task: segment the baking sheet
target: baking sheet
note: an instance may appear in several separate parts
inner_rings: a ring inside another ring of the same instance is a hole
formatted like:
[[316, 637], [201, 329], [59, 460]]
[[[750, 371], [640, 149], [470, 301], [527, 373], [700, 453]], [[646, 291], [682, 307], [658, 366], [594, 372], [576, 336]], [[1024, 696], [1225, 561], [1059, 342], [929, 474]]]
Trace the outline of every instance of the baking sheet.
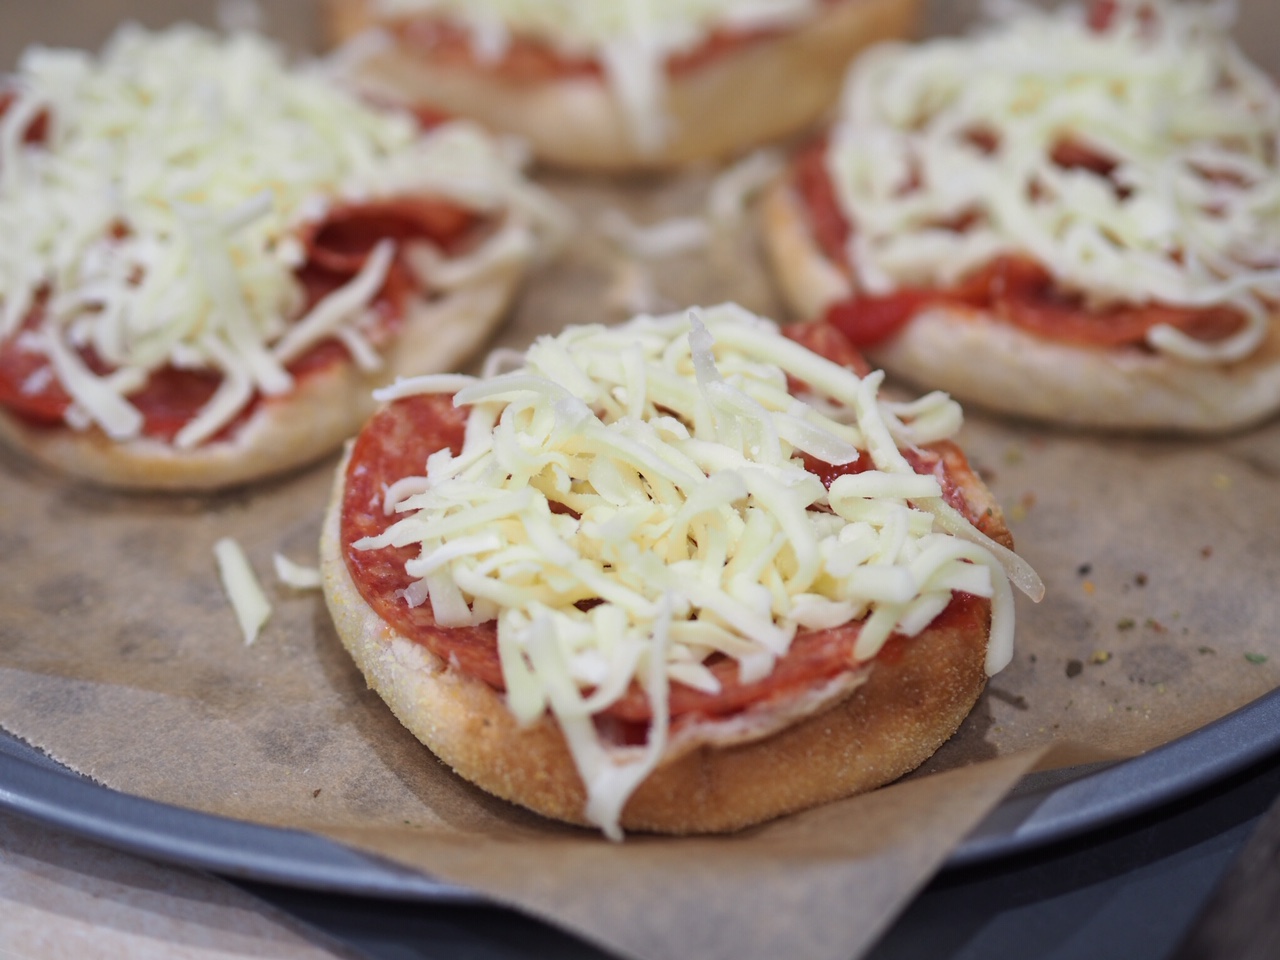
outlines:
[[[728, 955], [765, 955], [789, 933], [805, 930], [808, 956], [848, 955], [867, 943], [996, 803], [1040, 752], [1053, 748], [1059, 765], [1140, 756], [1191, 732], [1194, 743], [1208, 724], [1280, 686], [1280, 640], [1273, 629], [1280, 558], [1271, 543], [1280, 525], [1280, 423], [1217, 440], [1115, 437], [1048, 429], [970, 412], [962, 441], [1004, 505], [1021, 551], [1046, 580], [1049, 596], [1038, 608], [1020, 599], [1018, 652], [952, 742], [905, 784], [723, 841], [639, 841], [615, 850], [593, 836], [553, 827], [479, 793], [438, 767], [368, 691], [338, 644], [318, 596], [291, 591], [270, 579], [272, 552], [311, 563], [333, 460], [271, 483], [212, 497], [143, 497], [97, 492], [0, 454], [0, 725], [98, 783], [183, 812], [254, 824], [254, 839], [305, 829], [417, 867], [479, 889], [632, 955], [661, 956], [703, 945]], [[578, 216], [580, 229], [564, 257], [533, 279], [498, 344], [515, 347], [565, 323], [622, 318], [608, 303], [622, 280], [647, 276], [666, 307], [734, 298], [766, 314], [781, 312], [748, 224], [711, 252], [620, 269], [597, 230], [602, 209], [619, 206], [641, 223], [702, 211], [710, 175], [697, 171], [678, 178], [620, 181], [547, 175], [542, 178]], [[266, 581], [276, 611], [255, 646], [244, 648], [214, 574], [211, 547], [224, 534], [237, 537]], [[96, 31], [128, 7], [153, 20], [195, 12], [208, 19], [210, 4], [128, 4], [120, 0], [71, 17], [72, 3], [0, 7], [6, 43], [35, 29]], [[266, 5], [270, 27], [308, 45], [309, 4]], [[1252, 712], [1226, 743], [1257, 746], [1276, 727]], [[129, 797], [112, 792], [101, 808], [58, 812], [73, 822], [110, 808], [124, 817]], [[707, 916], [736, 920], [732, 934], [705, 944]], [[1252, 43], [1271, 4], [1242, 4]], [[1143, 759], [1122, 764], [1136, 797], [1145, 787]], [[1059, 789], [1032, 803], [1072, 805], [1080, 798]], [[964, 8], [932, 5], [936, 29]], [[794, 905], [784, 920], [760, 907], [780, 899]], [[572, 865], [553, 878], [536, 873], [548, 862]], [[1134, 798], [1121, 794], [1109, 809], [1122, 811]], [[856, 905], [832, 893], [857, 888]], [[690, 863], [715, 871], [685, 878]], [[591, 882], [607, 864], [610, 884]]]

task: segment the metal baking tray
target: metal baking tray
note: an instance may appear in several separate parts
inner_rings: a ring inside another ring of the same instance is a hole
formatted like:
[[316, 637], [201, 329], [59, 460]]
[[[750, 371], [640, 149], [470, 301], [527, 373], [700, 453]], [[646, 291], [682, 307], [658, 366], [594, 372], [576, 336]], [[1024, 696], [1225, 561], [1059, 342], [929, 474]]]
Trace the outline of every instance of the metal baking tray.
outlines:
[[[228, 877], [330, 892], [442, 903], [484, 903], [485, 897], [309, 832], [240, 822], [111, 790], [69, 770], [22, 741], [0, 730], [0, 809], [126, 851], [164, 862], [199, 868]], [[1280, 752], [1280, 693], [1278, 689], [1202, 728], [1133, 759], [1036, 773], [1025, 777], [948, 858], [944, 868], [953, 869], [988, 863], [1048, 846], [1132, 818], [1208, 787]]]

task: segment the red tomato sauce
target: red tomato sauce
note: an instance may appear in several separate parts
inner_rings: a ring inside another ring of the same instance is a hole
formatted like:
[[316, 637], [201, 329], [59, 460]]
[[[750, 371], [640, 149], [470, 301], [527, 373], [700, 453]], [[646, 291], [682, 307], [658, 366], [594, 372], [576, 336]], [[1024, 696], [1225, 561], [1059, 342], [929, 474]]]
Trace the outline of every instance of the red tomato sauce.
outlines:
[[[446, 447], [456, 454], [461, 449], [467, 412], [453, 406], [451, 397], [417, 396], [400, 400], [377, 412], [356, 439], [346, 473], [341, 513], [340, 539], [347, 568], [361, 596], [381, 618], [402, 634], [497, 690], [504, 689], [494, 622], [459, 628], [442, 628], [435, 623], [429, 602], [411, 608], [402, 597], [412, 580], [403, 564], [418, 554], [417, 546], [359, 551], [350, 546], [356, 539], [381, 533], [398, 518], [383, 513], [383, 493], [388, 485], [406, 476], [421, 475], [431, 452]], [[706, 663], [722, 685], [718, 693], [705, 693], [675, 682], [670, 689], [670, 714], [673, 719], [728, 716], [758, 704], [783, 700], [814, 688], [850, 669], [861, 624], [856, 622], [828, 630], [802, 630], [768, 676], [746, 684], [739, 679], [737, 662], [717, 656]], [[970, 468], [958, 448], [948, 444], [934, 449], [907, 453], [916, 471], [940, 476], [947, 501], [983, 526], [990, 520], [974, 516], [955, 478]], [[611, 735], [643, 740], [644, 726], [652, 716], [648, 698], [635, 682], [628, 692], [601, 714], [611, 725]], [[935, 623], [979, 628], [987, 609], [987, 602], [958, 593]], [[869, 456], [839, 467], [810, 460], [806, 465], [828, 485], [837, 476], [869, 469]], [[830, 334], [812, 323], [795, 334], [801, 343], [834, 342]], [[890, 659], [900, 655], [905, 638], [893, 638], [877, 656]], [[851, 353], [848, 342], [834, 349], [833, 360]]]

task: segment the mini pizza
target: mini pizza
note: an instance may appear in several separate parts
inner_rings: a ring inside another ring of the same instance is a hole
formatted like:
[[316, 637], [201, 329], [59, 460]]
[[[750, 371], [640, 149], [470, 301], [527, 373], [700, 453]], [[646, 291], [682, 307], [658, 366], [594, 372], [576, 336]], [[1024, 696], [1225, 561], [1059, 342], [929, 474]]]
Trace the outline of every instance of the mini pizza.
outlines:
[[847, 61], [865, 44], [906, 34], [916, 22], [920, 0], [693, 0], [599, 3], [592, 0], [328, 0], [332, 36], [344, 40], [375, 27], [353, 46], [354, 76], [371, 91], [422, 107], [477, 119], [494, 129], [513, 132], [528, 140], [539, 159], [569, 167], [608, 170], [662, 168], [723, 157], [806, 128], [834, 105]]
[[848, 76], [840, 118], [822, 141], [801, 152], [764, 202], [768, 244], [781, 286], [798, 316], [828, 318], [885, 370], [990, 409], [1063, 424], [1122, 430], [1223, 431], [1260, 421], [1280, 407], [1280, 100], [1275, 83], [1247, 61], [1228, 36], [1229, 20], [1222, 4], [1108, 1], [1043, 13], [1022, 6], [968, 38], [881, 47], [864, 55]]
[[949, 437], [960, 424], [959, 407], [942, 393], [899, 404], [878, 396], [882, 373], [869, 373], [838, 330], [816, 323], [789, 331], [731, 305], [609, 326], [582, 326], [540, 339], [521, 357], [497, 356], [481, 378], [439, 375], [406, 379], [380, 393], [385, 403], [358, 435], [338, 473], [320, 544], [324, 590], [339, 636], [367, 678], [403, 723], [454, 771], [487, 791], [555, 819], [597, 827], [616, 839], [624, 829], [677, 833], [729, 831], [887, 783], [919, 765], [957, 729], [992, 675], [1012, 658], [1014, 611], [1010, 578], [1033, 596], [1043, 592], [1033, 571], [1015, 555], [1000, 509]]
[[318, 70], [290, 70], [267, 41], [245, 34], [226, 39], [181, 26], [160, 34], [123, 28], [98, 58], [72, 50], [32, 49], [0, 92], [0, 403], [0, 436], [35, 458], [76, 476], [127, 488], [207, 489], [241, 483], [301, 465], [338, 448], [371, 413], [370, 390], [402, 373], [451, 369], [482, 345], [501, 317], [532, 255], [557, 227], [559, 214], [550, 200], [523, 180], [512, 159], [479, 127], [458, 121], [425, 130], [411, 115], [366, 107]]

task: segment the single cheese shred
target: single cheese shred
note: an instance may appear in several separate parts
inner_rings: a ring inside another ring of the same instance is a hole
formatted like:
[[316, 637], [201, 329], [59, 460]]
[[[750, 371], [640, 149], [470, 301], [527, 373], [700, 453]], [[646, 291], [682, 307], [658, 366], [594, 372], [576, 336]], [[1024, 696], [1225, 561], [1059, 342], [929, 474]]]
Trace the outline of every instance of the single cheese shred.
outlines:
[[[993, 600], [988, 669], [999, 670], [1012, 656], [1013, 608], [1008, 576], [1037, 598], [1044, 588], [1026, 564], [987, 539], [945, 502], [938, 477], [916, 473], [899, 448], [941, 440], [961, 422], [955, 402], [936, 392], [910, 405], [890, 405], [878, 398], [879, 373], [863, 378], [782, 336], [775, 324], [731, 304], [657, 317], [643, 316], [616, 327], [582, 326], [538, 339], [517, 364], [506, 355], [490, 376], [432, 375], [403, 380], [379, 393], [384, 401], [422, 393], [452, 394], [469, 418], [462, 448], [430, 455], [424, 476], [400, 481], [387, 491], [385, 508], [399, 517], [383, 533], [355, 541], [356, 550], [417, 545], [404, 602], [428, 604], [442, 627], [495, 621], [508, 705], [521, 724], [532, 724], [549, 711], [563, 731], [588, 793], [587, 817], [611, 837], [620, 837], [619, 817], [628, 797], [660, 760], [669, 737], [667, 699], [671, 682], [716, 693], [720, 683], [705, 663], [712, 654], [733, 658], [746, 682], [767, 675], [799, 631], [862, 621], [852, 668], [875, 657], [892, 633], [917, 635], [962, 591]], [[654, 715], [644, 746], [612, 746], [603, 741], [592, 718], [635, 684], [644, 689]], [[806, 458], [860, 468], [825, 484], [806, 468]]]
[[271, 607], [248, 558], [238, 541], [229, 537], [223, 537], [215, 543], [213, 549], [221, 582], [234, 611], [246, 645], [252, 645], [271, 614]]

